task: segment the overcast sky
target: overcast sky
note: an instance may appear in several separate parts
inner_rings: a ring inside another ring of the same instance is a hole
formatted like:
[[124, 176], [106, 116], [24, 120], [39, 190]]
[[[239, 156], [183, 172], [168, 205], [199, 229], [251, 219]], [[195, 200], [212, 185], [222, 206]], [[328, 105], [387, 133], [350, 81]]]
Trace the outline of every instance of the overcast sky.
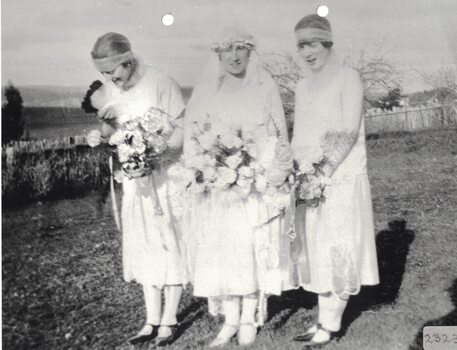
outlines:
[[[315, 12], [317, 5], [326, 4], [330, 10], [328, 17], [332, 24], [336, 48], [341, 56], [354, 55], [363, 50], [369, 55], [379, 50], [402, 70], [413, 68], [421, 70], [432, 70], [444, 65], [457, 64], [457, 0], [227, 0], [1, 0], [2, 82], [12, 80], [15, 85], [88, 85], [92, 80], [101, 78], [90, 61], [90, 51], [97, 37], [109, 31], [121, 32], [131, 40], [134, 51], [139, 54], [149, 63], [173, 76], [181, 85], [193, 85], [206, 62], [209, 44], [225, 24], [240, 23], [255, 36], [259, 44], [258, 53], [278, 52], [296, 55], [293, 28], [298, 20], [305, 15]], [[413, 91], [424, 87], [419, 80], [407, 75], [404, 84], [406, 91]], [[175, 18], [173, 25], [167, 27], [162, 24], [161, 17], [170, 12]]]

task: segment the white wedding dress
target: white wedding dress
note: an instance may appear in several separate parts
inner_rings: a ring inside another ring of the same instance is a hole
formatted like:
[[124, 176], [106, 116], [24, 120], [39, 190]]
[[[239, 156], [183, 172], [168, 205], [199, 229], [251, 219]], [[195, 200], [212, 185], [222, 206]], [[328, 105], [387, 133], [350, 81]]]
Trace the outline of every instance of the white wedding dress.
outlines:
[[[280, 294], [289, 280], [289, 239], [284, 230], [284, 218], [275, 219], [271, 223], [262, 225], [277, 212], [265, 203], [259, 195], [251, 193], [247, 199], [226, 200], [226, 193], [214, 193], [200, 195], [188, 193], [184, 224], [185, 238], [188, 254], [188, 262], [193, 272], [194, 296], [209, 297], [210, 313], [219, 313], [218, 302], [227, 296], [234, 295], [242, 296], [260, 291], [266, 294]], [[257, 143], [259, 150], [265, 149], [268, 135], [274, 135], [277, 128], [282, 138], [288, 139], [282, 106], [276, 86], [272, 84], [264, 84], [259, 86], [247, 86], [239, 90], [228, 93], [218, 92], [204, 102], [204, 110], [209, 117], [214, 130], [226, 132], [230, 129], [239, 130], [244, 134], [249, 133]]]

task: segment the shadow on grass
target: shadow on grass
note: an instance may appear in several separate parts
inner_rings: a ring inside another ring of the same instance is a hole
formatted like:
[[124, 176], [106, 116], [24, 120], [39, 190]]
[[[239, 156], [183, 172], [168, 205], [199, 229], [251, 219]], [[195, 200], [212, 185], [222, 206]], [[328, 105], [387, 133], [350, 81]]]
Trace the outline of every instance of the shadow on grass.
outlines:
[[420, 328], [412, 344], [410, 345], [409, 350], [419, 350], [423, 349], [422, 344], [423, 346], [423, 328], [427, 326], [457, 326], [457, 279], [455, 279], [451, 287], [447, 291], [449, 295], [454, 306], [454, 309], [448, 314], [438, 319], [428, 321], [423, 324]]
[[[349, 303], [344, 314], [342, 325], [342, 333], [344, 335], [350, 324], [359, 317], [362, 312], [370, 309], [374, 309], [382, 305], [395, 302], [402, 282], [405, 269], [406, 260], [409, 250], [410, 245], [413, 241], [415, 236], [414, 232], [406, 228], [406, 221], [402, 219], [389, 222], [388, 229], [382, 231], [377, 234], [376, 241], [380, 280], [380, 284], [376, 286], [365, 286], [358, 295], [350, 298]], [[269, 297], [268, 310], [268, 314], [270, 320], [280, 315], [280, 319], [274, 322], [274, 328], [278, 328], [287, 322], [290, 317], [301, 308], [311, 309], [317, 304], [317, 295], [307, 292], [301, 289], [284, 292], [280, 297]]]
[[362, 312], [367, 310], [374, 309], [384, 304], [394, 303], [397, 297], [403, 278], [407, 256], [409, 252], [409, 248], [415, 237], [414, 231], [407, 229], [405, 220], [402, 219], [389, 222], [387, 230], [380, 231], [376, 237], [376, 241], [380, 281], [380, 285], [362, 287], [361, 292], [357, 295], [350, 298], [346, 311], [343, 317], [342, 326], [343, 333], [345, 333], [350, 324], [359, 317]]
[[198, 298], [192, 297], [190, 303], [183, 310], [179, 312], [177, 316], [177, 320], [179, 325], [176, 336], [176, 339], [180, 338], [185, 331], [198, 319], [202, 317], [207, 311], [207, 306], [206, 308], [207, 303], [206, 299], [202, 298]]
[[[380, 284], [376, 286], [365, 286], [357, 296], [351, 297], [343, 318], [342, 327], [342, 333], [344, 334], [351, 323], [360, 316], [361, 312], [387, 304], [395, 302], [402, 282], [405, 269], [406, 260], [409, 250], [410, 244], [414, 241], [415, 233], [407, 229], [405, 220], [402, 219], [389, 222], [388, 229], [382, 231], [377, 234], [376, 241], [380, 279]], [[275, 329], [284, 324], [291, 316], [301, 308], [312, 309], [316, 304], [317, 300], [317, 296], [301, 289], [284, 292], [280, 297], [269, 297], [268, 312], [270, 320], [278, 315], [282, 316], [275, 324]]]
[[301, 288], [294, 290], [284, 291], [281, 296], [270, 296], [268, 299], [268, 320], [272, 328], [277, 329], [284, 325], [290, 317], [302, 308], [311, 309], [317, 304], [317, 295], [306, 291]]

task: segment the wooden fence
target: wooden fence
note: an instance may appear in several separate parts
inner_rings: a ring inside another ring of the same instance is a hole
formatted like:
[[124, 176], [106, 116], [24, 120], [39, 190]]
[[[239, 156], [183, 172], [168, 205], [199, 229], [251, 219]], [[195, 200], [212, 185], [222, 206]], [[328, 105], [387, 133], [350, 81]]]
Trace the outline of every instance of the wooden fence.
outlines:
[[[438, 106], [415, 109], [408, 109], [386, 113], [370, 115], [365, 115], [365, 125], [367, 134], [383, 132], [404, 131], [413, 131], [434, 128], [457, 127], [457, 106], [453, 105], [447, 105], [445, 106]], [[2, 155], [20, 152], [37, 152], [45, 149], [68, 148], [87, 144], [85, 136], [69, 136], [60, 139], [52, 140], [26, 141], [14, 141], [2, 146]]]
[[457, 106], [453, 105], [446, 105], [442, 106], [437, 106], [414, 109], [405, 109], [388, 113], [384, 113], [365, 116], [365, 125], [367, 134], [383, 132], [404, 131], [413, 131], [426, 129], [441, 128], [451, 126], [457, 126]]

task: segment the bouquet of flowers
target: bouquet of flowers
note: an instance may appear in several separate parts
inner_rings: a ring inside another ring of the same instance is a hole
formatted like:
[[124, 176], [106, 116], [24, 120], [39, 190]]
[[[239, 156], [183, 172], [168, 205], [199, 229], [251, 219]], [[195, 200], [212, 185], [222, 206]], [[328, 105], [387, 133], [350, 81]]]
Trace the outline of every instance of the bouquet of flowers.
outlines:
[[144, 114], [120, 124], [116, 130], [109, 138], [108, 143], [116, 149], [122, 171], [115, 176], [118, 180], [121, 176], [129, 176], [130, 172], [143, 172], [146, 174], [154, 169], [159, 161], [161, 156], [167, 148], [167, 142], [173, 130], [169, 115], [157, 108], [151, 107]]
[[294, 187], [296, 199], [298, 203], [303, 203], [308, 206], [317, 207], [321, 202], [325, 201], [325, 190], [327, 186], [331, 184], [330, 178], [326, 177], [322, 169], [328, 160], [321, 147], [302, 149], [296, 153], [294, 161], [294, 174], [295, 182]]
[[[117, 182], [122, 182], [123, 176], [132, 177], [132, 173], [144, 175], [153, 170], [157, 163], [162, 160], [161, 157], [167, 148], [167, 142], [174, 129], [170, 121], [169, 115], [157, 108], [151, 107], [143, 114], [137, 117], [129, 118], [123, 123], [118, 123], [114, 131], [108, 139], [108, 144], [112, 149], [113, 153], [117, 154], [121, 169], [116, 171], [114, 175]], [[92, 130], [88, 136], [88, 143], [91, 147], [95, 147], [99, 145], [102, 138], [100, 131], [96, 130]]]
[[212, 191], [224, 192], [227, 199], [233, 200], [247, 198], [250, 193], [256, 192], [261, 194], [267, 203], [283, 209], [288, 205], [290, 196], [287, 188], [287, 179], [293, 165], [292, 160], [292, 153], [287, 142], [282, 142], [275, 136], [269, 137], [260, 153], [259, 145], [254, 141], [254, 136], [240, 130], [228, 130], [220, 133], [215, 132], [208, 118], [203, 121], [194, 123], [192, 132], [191, 149], [187, 157], [170, 169], [169, 174], [172, 178], [178, 179], [190, 192], [203, 194]]

